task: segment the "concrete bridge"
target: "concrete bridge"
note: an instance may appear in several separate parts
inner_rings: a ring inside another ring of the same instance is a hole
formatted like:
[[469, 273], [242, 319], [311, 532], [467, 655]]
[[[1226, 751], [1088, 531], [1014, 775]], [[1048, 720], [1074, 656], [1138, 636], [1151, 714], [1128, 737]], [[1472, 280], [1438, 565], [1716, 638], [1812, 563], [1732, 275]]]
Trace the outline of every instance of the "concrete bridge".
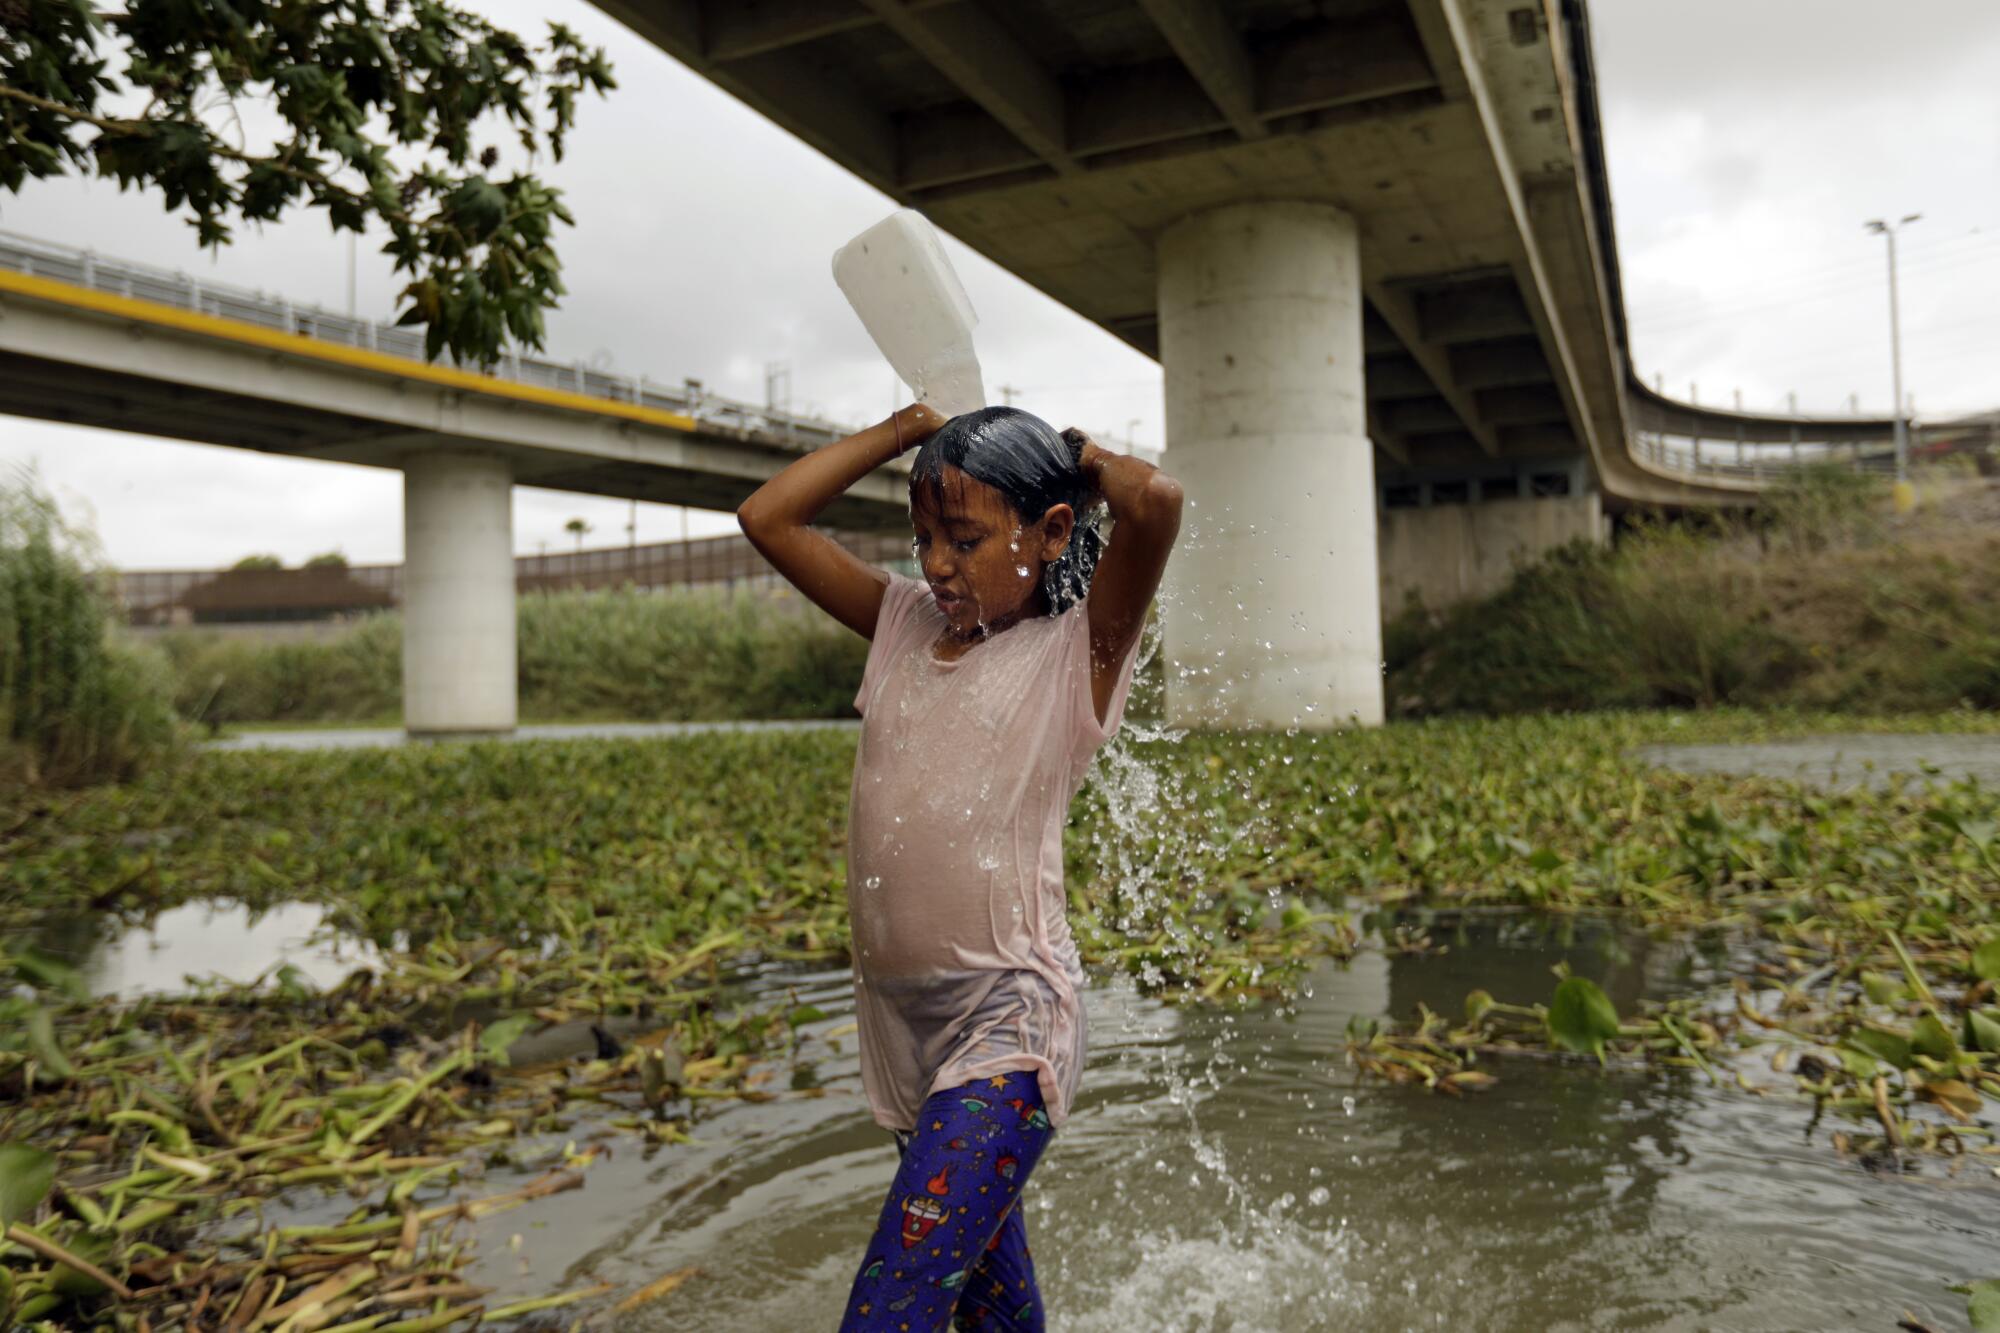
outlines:
[[1759, 448], [1738, 467], [1700, 445], [1808, 442], [1803, 456], [1824, 456], [1824, 444], [1886, 439], [1890, 422], [1719, 417], [1646, 390], [1631, 368], [1585, 5], [1578, 0], [938, 0], [594, 0], [712, 81], [969, 245], [1163, 363], [1171, 466], [1194, 502], [1186, 545], [1170, 566], [1166, 621], [1170, 712], [1180, 721], [1305, 726], [1381, 718], [1380, 608], [1412, 586], [1436, 602], [1491, 587], [1518, 553], [1603, 530], [1606, 513], [1633, 506], [1744, 505], [1784, 457]]
[[[671, 387], [542, 358], [511, 355], [490, 374], [424, 361], [421, 333], [291, 305], [284, 300], [21, 237], [0, 235], [0, 413], [311, 458], [401, 469], [405, 475], [404, 714], [413, 734], [452, 734], [511, 730], [516, 722], [515, 575], [510, 496], [514, 483], [727, 510], [798, 455], [849, 432], [835, 423], [709, 395], [692, 381]], [[907, 486], [891, 471], [868, 478], [826, 512], [829, 525], [860, 532], [907, 524]]]
[[[1837, 455], [1866, 463], [1887, 448], [1888, 420], [1760, 416], [1681, 404], [1645, 387], [1631, 368], [1583, 5], [1475, 0], [816, 0], [598, 0], [601, 6], [850, 169], [1164, 364], [1171, 462], [1195, 502], [1166, 596], [1171, 712], [1185, 722], [1322, 725], [1380, 719], [1379, 619], [1413, 594], [1436, 606], [1493, 589], [1519, 557], [1575, 537], [1602, 540], [1608, 515], [1635, 506], [1745, 505], [1789, 464]], [[420, 335], [25, 238], [0, 237], [0, 412], [402, 470], [406, 476], [405, 716], [417, 734], [507, 730], [515, 723], [511, 484], [729, 509], [795, 455], [846, 432], [836, 424], [549, 359], [511, 356], [490, 374], [423, 362]], [[828, 511], [828, 524], [857, 531], [907, 523], [901, 479], [885, 471]]]

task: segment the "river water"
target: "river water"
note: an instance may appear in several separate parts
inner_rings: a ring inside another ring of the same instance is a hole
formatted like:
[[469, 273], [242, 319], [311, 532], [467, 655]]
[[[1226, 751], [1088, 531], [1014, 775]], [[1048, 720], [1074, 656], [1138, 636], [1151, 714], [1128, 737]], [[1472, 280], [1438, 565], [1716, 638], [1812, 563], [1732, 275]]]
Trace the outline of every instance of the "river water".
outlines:
[[[1463, 1103], [1412, 1088], [1357, 1083], [1342, 1054], [1349, 1017], [1409, 1013], [1420, 999], [1450, 1013], [1474, 985], [1515, 1000], [1546, 998], [1558, 960], [1601, 982], [1619, 1006], [1713, 982], [1710, 960], [1693, 946], [1587, 930], [1567, 943], [1536, 931], [1471, 929], [1439, 957], [1368, 956], [1319, 968], [1292, 1013], [1173, 1007], [1141, 997], [1124, 981], [1101, 981], [1087, 994], [1093, 1049], [1082, 1096], [1025, 1194], [1031, 1244], [1054, 1330], [1603, 1329], [1892, 1329], [1906, 1311], [1940, 1329], [1963, 1328], [1963, 1304], [1945, 1285], [2000, 1271], [2000, 1184], [1927, 1161], [1912, 1175], [1872, 1175], [1828, 1147], [1829, 1125], [1808, 1136], [1809, 1107], [1679, 1075], [1645, 1076], [1524, 1060], [1500, 1065], [1497, 1089]], [[700, 1144], [644, 1152], [625, 1141], [582, 1191], [549, 1199], [481, 1276], [529, 1292], [596, 1278], [633, 1286], [693, 1265], [699, 1276], [621, 1327], [723, 1331], [833, 1328], [897, 1158], [860, 1103], [847, 970], [767, 975], [830, 1014], [768, 1086], [825, 1086], [825, 1098], [728, 1105], [693, 1127]]]
[[[1727, 941], [1665, 938], [1499, 917], [1431, 925], [1445, 951], [1414, 956], [1374, 951], [1316, 968], [1296, 1003], [1248, 1009], [1174, 1006], [1139, 995], [1127, 979], [1099, 978], [1086, 994], [1092, 1049], [1081, 1097], [1026, 1191], [1026, 1218], [1052, 1328], [1083, 1333], [1447, 1329], [1891, 1330], [1906, 1316], [1938, 1330], [1965, 1329], [1964, 1304], [1949, 1283], [2000, 1275], [2000, 1184], [1991, 1165], [1923, 1158], [1904, 1173], [1870, 1171], [1829, 1147], [1829, 1133], [1758, 1059], [1745, 1063], [1768, 1098], [1676, 1070], [1641, 1075], [1525, 1058], [1489, 1065], [1498, 1087], [1463, 1101], [1356, 1079], [1343, 1054], [1351, 1017], [1410, 1017], [1419, 1001], [1452, 1015], [1475, 986], [1518, 1004], [1547, 1000], [1559, 961], [1600, 983], [1623, 1014], [1644, 998], [1723, 988]], [[693, 1279], [615, 1326], [733, 1333], [834, 1328], [897, 1158], [889, 1135], [871, 1123], [860, 1095], [848, 970], [773, 968], [738, 977], [744, 1002], [812, 1003], [826, 1012], [790, 1056], [766, 1064], [771, 1103], [701, 1102], [692, 1145], [650, 1147], [584, 1113], [558, 1138], [518, 1145], [519, 1159], [575, 1141], [609, 1151], [585, 1171], [586, 1186], [481, 1223], [475, 1279], [510, 1300], [607, 1280], [626, 1290], [693, 1266]], [[328, 984], [373, 955], [314, 933], [318, 912], [300, 905], [253, 918], [236, 908], [195, 905], [98, 944], [91, 922], [42, 942], [77, 959], [100, 994], [179, 989], [188, 973], [249, 980], [287, 961], [305, 983]], [[1759, 756], [1793, 771], [1817, 763], [1870, 777], [1909, 758], [1846, 746]], [[354, 1201], [306, 1194], [267, 1210], [271, 1220], [332, 1220]], [[471, 1192], [509, 1187], [504, 1166]], [[1993, 751], [1924, 758], [1985, 763]]]
[[[1404, 956], [1375, 952], [1317, 967], [1295, 1003], [1244, 1009], [1175, 1006], [1141, 996], [1126, 979], [1098, 979], [1086, 994], [1092, 1051], [1081, 1097], [1025, 1194], [1030, 1239], [1054, 1330], [1212, 1332], [1373, 1329], [1891, 1329], [1907, 1311], [1938, 1330], [1964, 1328], [1963, 1305], [1948, 1283], [2000, 1274], [2000, 1187], [1991, 1169], [1924, 1160], [1907, 1174], [1875, 1174], [1834, 1152], [1800, 1100], [1713, 1087], [1695, 1073], [1622, 1074], [1525, 1058], [1489, 1065], [1498, 1087], [1463, 1101], [1357, 1079], [1343, 1056], [1349, 1018], [1411, 1015], [1419, 1001], [1452, 1015], [1475, 986], [1515, 1003], [1546, 1000], [1558, 961], [1599, 982], [1618, 1006], [1720, 985], [1725, 945], [1502, 917], [1429, 927], [1444, 952]], [[702, 1102], [692, 1145], [649, 1147], [585, 1113], [558, 1138], [518, 1145], [523, 1160], [568, 1140], [610, 1150], [585, 1172], [586, 1187], [483, 1222], [474, 1279], [516, 1299], [604, 1280], [629, 1289], [690, 1266], [698, 1275], [618, 1327], [732, 1332], [833, 1328], [897, 1159], [889, 1135], [872, 1124], [859, 1093], [849, 970], [751, 970], [736, 981], [743, 1002], [813, 1003], [825, 1011], [791, 1055], [766, 1064], [772, 1103]], [[323, 985], [370, 956], [313, 934], [313, 909], [297, 907], [253, 919], [235, 909], [194, 906], [101, 944], [43, 938], [78, 961], [102, 993], [176, 989], [196, 958], [244, 981], [284, 960]], [[305, 1193], [269, 1219], [332, 1220], [354, 1201]], [[504, 1167], [470, 1193], [510, 1188]]]

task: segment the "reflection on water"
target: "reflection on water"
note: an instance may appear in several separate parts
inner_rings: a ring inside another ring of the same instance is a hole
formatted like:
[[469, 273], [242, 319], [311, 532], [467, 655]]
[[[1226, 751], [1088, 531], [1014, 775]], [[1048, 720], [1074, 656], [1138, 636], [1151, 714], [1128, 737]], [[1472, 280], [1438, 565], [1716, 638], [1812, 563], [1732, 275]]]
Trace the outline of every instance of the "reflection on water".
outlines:
[[356, 968], [379, 961], [372, 947], [324, 929], [325, 910], [305, 903], [284, 903], [255, 914], [240, 905], [194, 902], [162, 913], [148, 926], [118, 927], [95, 915], [56, 920], [35, 933], [35, 946], [79, 969], [93, 995], [129, 998], [142, 994], [184, 991], [191, 981], [251, 982], [282, 967], [292, 967], [303, 982], [318, 988], [331, 987]]
[[[1946, 1181], [1940, 1167], [1913, 1178], [1872, 1177], [1806, 1135], [1807, 1107], [1674, 1076], [1617, 1075], [1526, 1059], [1501, 1065], [1498, 1089], [1462, 1104], [1415, 1089], [1356, 1084], [1342, 1054], [1348, 1017], [1452, 1006], [1474, 985], [1519, 1002], [1547, 998], [1560, 959], [1604, 985], [1622, 1005], [1710, 980], [1711, 962], [1692, 947], [1582, 929], [1569, 941], [1490, 926], [1432, 933], [1452, 950], [1436, 957], [1363, 956], [1350, 967], [1322, 966], [1293, 1011], [1168, 1008], [1109, 981], [1087, 993], [1093, 1053], [1082, 1097], [1027, 1192], [1030, 1240], [1057, 1330], [1303, 1330], [1366, 1328], [1627, 1329], [1892, 1327], [1904, 1310], [1955, 1327], [1961, 1305], [1943, 1286], [1991, 1270], [1995, 1187]], [[896, 1159], [888, 1135], [871, 1125], [859, 1095], [845, 971], [771, 976], [828, 1012], [788, 1082], [828, 1086], [827, 1098], [729, 1107], [696, 1124], [697, 1145], [646, 1153], [613, 1136], [617, 1166], [592, 1168], [587, 1189], [537, 1204], [517, 1252], [490, 1242], [484, 1280], [525, 1295], [591, 1276], [631, 1286], [692, 1264], [701, 1276], [620, 1326], [708, 1330], [832, 1328]]]
[[[1445, 952], [1320, 965], [1293, 1006], [1256, 1009], [1176, 1008], [1141, 997], [1122, 979], [1087, 991], [1092, 1053], [1082, 1096], [1026, 1193], [1029, 1235], [1056, 1329], [1095, 1333], [1390, 1328], [1763, 1330], [1892, 1326], [1905, 1310], [1946, 1327], [1960, 1321], [1948, 1282], [1989, 1275], [2000, 1188], [1927, 1162], [1917, 1177], [1871, 1176], [1807, 1135], [1808, 1108], [1687, 1077], [1619, 1074], [1525, 1058], [1497, 1065], [1498, 1088], [1466, 1102], [1355, 1080], [1342, 1054], [1350, 1016], [1408, 1016], [1420, 1001], [1450, 1015], [1474, 987], [1519, 1003], [1547, 999], [1558, 961], [1599, 982], [1619, 1006], [1718, 983], [1722, 947], [1507, 919], [1423, 923]], [[788, 991], [828, 1013], [768, 1087], [826, 1087], [824, 1098], [705, 1104], [694, 1145], [648, 1150], [584, 1112], [563, 1137], [600, 1142], [612, 1157], [586, 1171], [586, 1186], [484, 1224], [475, 1280], [521, 1298], [596, 1279], [630, 1288], [690, 1265], [701, 1275], [618, 1326], [703, 1331], [833, 1328], [896, 1158], [859, 1096], [848, 972], [771, 969], [746, 984], [750, 996]], [[153, 927], [99, 937], [87, 922], [57, 927], [38, 942], [78, 963], [99, 995], [182, 989], [187, 976], [251, 980], [284, 963], [325, 987], [374, 955], [322, 932], [318, 909], [296, 904], [252, 917], [239, 908], [194, 905], [163, 914]], [[352, 1204], [314, 1195], [277, 1206], [323, 1222]]]

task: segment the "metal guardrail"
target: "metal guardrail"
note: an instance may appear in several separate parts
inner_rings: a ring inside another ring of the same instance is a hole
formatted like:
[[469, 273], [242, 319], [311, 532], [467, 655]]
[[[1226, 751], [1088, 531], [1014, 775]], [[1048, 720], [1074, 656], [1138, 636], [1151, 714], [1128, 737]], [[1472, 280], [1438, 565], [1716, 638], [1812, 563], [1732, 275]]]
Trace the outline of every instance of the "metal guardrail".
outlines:
[[1856, 471], [1893, 475], [1895, 466], [1893, 441], [1803, 442], [1790, 445], [1746, 444], [1634, 430], [1631, 442], [1632, 455], [1655, 470], [1691, 479], [1760, 484], [1774, 481], [1797, 469], [1831, 464]]
[[[1654, 472], [1685, 478], [1762, 485], [1801, 467], [1831, 464], [1867, 472], [1894, 471], [1894, 419], [1846, 414], [1744, 411], [1670, 398], [1658, 388], [1628, 374], [1626, 393], [1631, 456]], [[1911, 422], [1913, 444], [1922, 430]]]
[[[411, 328], [330, 313], [315, 305], [296, 305], [288, 299], [221, 283], [207, 282], [188, 274], [96, 255], [92, 252], [0, 230], [0, 268], [199, 313], [425, 363], [423, 333]], [[566, 362], [509, 351], [486, 373], [522, 384], [683, 414], [722, 430], [755, 434], [812, 447], [852, 434], [852, 428], [831, 421], [706, 393], [696, 381], [683, 381], [678, 389], [649, 383], [645, 375], [618, 375], [577, 361]]]
[[[0, 230], [0, 268], [342, 345], [384, 353], [424, 364], [423, 333], [405, 327], [333, 314], [316, 305], [296, 305], [288, 299], [225, 284], [204, 282], [186, 273], [100, 256], [91, 251]], [[590, 367], [581, 360], [566, 362], [509, 351], [486, 374], [518, 383], [682, 414], [725, 431], [758, 435], [809, 448], [847, 437], [858, 427], [765, 405], [761, 406], [706, 392], [699, 381], [684, 379], [678, 389], [649, 382], [645, 375], [625, 376]], [[1107, 446], [1158, 463], [1160, 452], [1138, 447], [1110, 432], [1093, 432]]]

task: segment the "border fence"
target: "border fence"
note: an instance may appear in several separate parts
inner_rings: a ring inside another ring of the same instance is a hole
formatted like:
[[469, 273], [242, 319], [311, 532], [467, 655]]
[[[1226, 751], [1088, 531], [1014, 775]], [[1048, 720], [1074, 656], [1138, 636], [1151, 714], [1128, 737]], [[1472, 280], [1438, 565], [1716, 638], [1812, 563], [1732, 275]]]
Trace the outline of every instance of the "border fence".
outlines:
[[[283, 569], [136, 570], [117, 574], [117, 593], [129, 622], [141, 626], [194, 625], [325, 620], [392, 608], [401, 603], [402, 567], [399, 563]], [[515, 557], [516, 589], [522, 593], [634, 587], [643, 591], [685, 586], [768, 587], [783, 582], [746, 538], [735, 533], [712, 537]], [[826, 534], [863, 561], [907, 571], [911, 555], [907, 535], [831, 533]]]

